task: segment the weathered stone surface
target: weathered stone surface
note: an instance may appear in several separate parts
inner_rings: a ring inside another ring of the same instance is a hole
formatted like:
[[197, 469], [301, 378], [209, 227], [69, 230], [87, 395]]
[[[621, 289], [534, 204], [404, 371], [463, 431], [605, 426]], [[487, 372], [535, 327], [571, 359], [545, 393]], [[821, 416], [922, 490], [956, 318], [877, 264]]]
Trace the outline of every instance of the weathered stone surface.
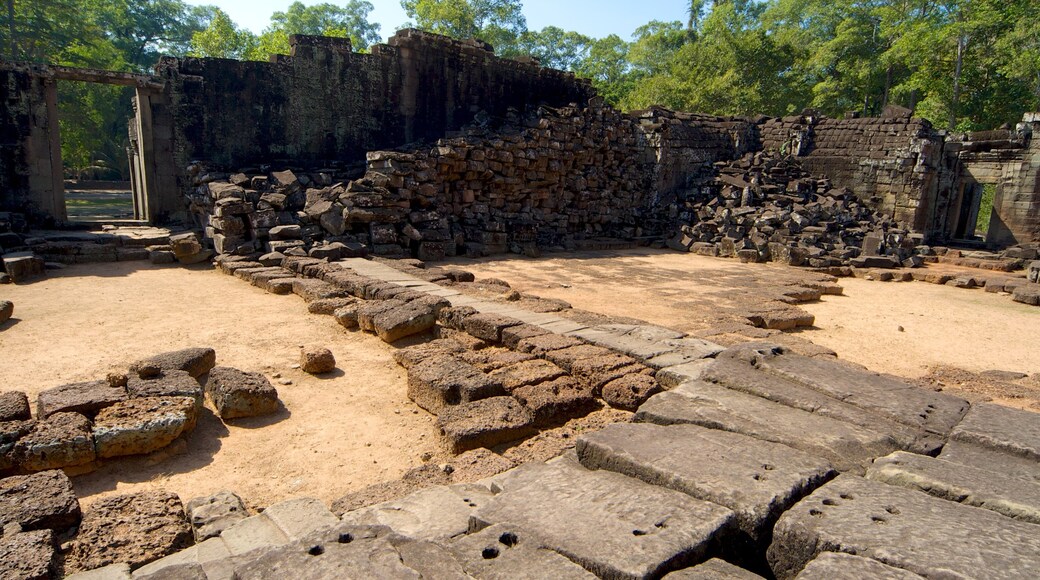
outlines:
[[[132, 580], [133, 577], [129, 565], [125, 563], [118, 563], [91, 570], [77, 573], [65, 576], [65, 580]], [[187, 580], [196, 580], [196, 577], [191, 577]]]
[[359, 318], [358, 305], [356, 303], [339, 308], [332, 313], [334, 318], [342, 327], [349, 329], [355, 329], [359, 327]]
[[0, 324], [6, 322], [12, 318], [14, 310], [14, 304], [10, 301], [5, 300], [0, 302]]
[[197, 410], [194, 398], [184, 397], [167, 397], [159, 398], [145, 397], [118, 403], [101, 411], [95, 419], [93, 430], [95, 448], [98, 458], [103, 458], [150, 453], [167, 446], [180, 436], [193, 430], [197, 419]]
[[78, 524], [81, 516], [79, 503], [69, 478], [61, 470], [53, 470], [22, 476], [13, 476], [0, 480], [0, 530], [11, 524], [17, 524], [25, 531], [48, 529], [62, 532]]
[[575, 338], [559, 334], [552, 333], [520, 339], [517, 344], [516, 349], [522, 352], [541, 355], [547, 352], [583, 345], [583, 342]]
[[259, 416], [276, 412], [279, 407], [278, 393], [266, 377], [258, 373], [251, 373], [228, 367], [216, 367], [210, 372], [206, 387], [206, 391], [221, 417], [225, 419]]
[[463, 324], [466, 332], [473, 336], [486, 341], [498, 343], [502, 341], [502, 333], [504, 329], [522, 324], [522, 321], [503, 315], [488, 313], [478, 313], [465, 318]]
[[154, 397], [189, 397], [194, 399], [197, 405], [201, 405], [203, 394], [203, 389], [199, 382], [186, 371], [175, 370], [161, 371], [160, 376], [150, 379], [144, 379], [134, 376], [130, 377], [127, 384], [127, 391], [131, 398]]
[[300, 368], [305, 372], [312, 374], [322, 374], [332, 372], [336, 367], [336, 360], [333, 354], [329, 349], [322, 347], [308, 347], [301, 350], [300, 361]]
[[357, 319], [359, 327], [364, 331], [375, 332], [374, 320], [377, 315], [405, 306], [405, 302], [401, 300], [391, 299], [386, 300], [370, 299], [358, 304], [357, 313]]
[[807, 411], [854, 425], [891, 434], [900, 443], [900, 448], [916, 452], [932, 453], [942, 446], [943, 438], [911, 427], [873, 411], [852, 404], [839, 397], [833, 397], [785, 378], [756, 369], [747, 362], [721, 356], [703, 372], [702, 380], [719, 384], [728, 388], [760, 397], [790, 407]]
[[450, 306], [443, 309], [438, 312], [438, 323], [447, 328], [463, 331], [465, 330], [464, 321], [469, 317], [478, 313], [475, 308], [468, 306]]
[[59, 412], [74, 412], [92, 417], [105, 407], [127, 399], [127, 393], [125, 389], [111, 387], [107, 381], [93, 381], [60, 386], [42, 391], [37, 398], [37, 416], [42, 419]]
[[778, 404], [763, 398], [702, 381], [689, 381], [670, 391], [656, 395], [641, 406], [634, 421], [665, 425], [686, 423], [743, 434], [765, 441], [780, 443], [799, 450], [828, 459], [838, 470], [862, 472], [874, 457], [887, 454], [900, 448], [899, 441], [886, 433], [865, 428], [811, 412]]
[[710, 359], [699, 360], [663, 368], [656, 373], [655, 377], [664, 389], [671, 389], [685, 382], [700, 379], [703, 372], [713, 361]]
[[937, 458], [963, 465], [967, 465], [1017, 478], [1025, 479], [1040, 484], [1040, 462], [1022, 456], [1005, 453], [975, 444], [952, 440], [943, 449]]
[[501, 386], [491, 380], [480, 370], [452, 355], [437, 355], [420, 362], [408, 370], [408, 395], [416, 404], [432, 413], [439, 414], [447, 407], [486, 398], [505, 394]]
[[436, 424], [451, 451], [455, 454], [480, 447], [489, 448], [499, 444], [523, 438], [534, 433], [532, 414], [513, 397], [499, 396], [461, 403], [457, 405], [445, 407], [441, 410]]
[[595, 576], [563, 556], [551, 550], [541, 547], [541, 542], [516, 526], [504, 525], [493, 525], [474, 533], [458, 537], [446, 545], [468, 575], [476, 578], [502, 580], [513, 579], [591, 579]]
[[312, 314], [329, 315], [333, 315], [336, 310], [350, 305], [355, 303], [357, 299], [353, 297], [344, 297], [321, 299], [313, 301], [308, 304], [308, 312]]
[[547, 381], [551, 381], [566, 375], [565, 371], [553, 363], [538, 359], [523, 361], [494, 370], [490, 374], [491, 378], [498, 383], [508, 392], [512, 392], [521, 387], [538, 384]]
[[[583, 344], [578, 346], [573, 346], [566, 348], [545, 352], [543, 356], [552, 362], [570, 372], [575, 364], [582, 360], [602, 357], [613, 353], [605, 348], [592, 345]], [[543, 337], [538, 337], [531, 340], [537, 340]]]
[[704, 558], [731, 529], [734, 515], [729, 509], [668, 489], [651, 485], [609, 471], [589, 471], [573, 461], [564, 459], [545, 464], [530, 464], [498, 477], [495, 485], [502, 490], [474, 516], [473, 527], [479, 529], [494, 524], [517, 526], [538, 538], [539, 544], [562, 554], [600, 577], [621, 578], [648, 578], [685, 566]]
[[94, 502], [83, 516], [78, 535], [72, 542], [66, 558], [66, 571], [73, 572], [87, 570], [123, 561], [135, 568], [187, 547], [192, 543], [192, 531], [180, 500], [175, 494], [159, 491], [150, 491], [108, 497]]
[[631, 411], [635, 411], [652, 396], [661, 391], [661, 387], [653, 377], [643, 374], [628, 374], [603, 385], [601, 395], [604, 401], [612, 407]]
[[665, 576], [665, 580], [762, 580], [761, 576], [717, 558], [713, 558], [699, 565], [674, 572]]
[[349, 295], [346, 291], [332, 284], [321, 280], [309, 278], [293, 278], [293, 293], [302, 297], [305, 301], [310, 302], [321, 299], [336, 298], [345, 297]]
[[570, 377], [565, 376], [551, 381], [520, 387], [511, 393], [519, 402], [531, 412], [535, 426], [546, 426], [563, 422], [570, 418], [584, 416], [597, 407], [596, 399], [591, 388]]
[[841, 475], [806, 497], [783, 515], [774, 527], [774, 540], [767, 553], [773, 572], [781, 579], [792, 578], [823, 551], [841, 551], [866, 557], [928, 577], [1032, 578], [1040, 574], [1040, 536], [1035, 525], [1016, 521], [989, 511], [939, 499], [917, 491], [883, 484], [850, 475]]
[[1040, 416], [1036, 413], [1012, 408], [991, 403], [981, 403], [973, 406], [951, 433], [951, 439], [977, 445], [1040, 462]]
[[824, 552], [809, 563], [796, 578], [800, 580], [923, 580], [923, 576], [898, 568], [893, 567], [872, 559], [845, 553], [835, 552]]
[[1014, 477], [1002, 472], [996, 472], [925, 456], [903, 452], [897, 452], [888, 456], [877, 459], [865, 474], [868, 479], [918, 490], [943, 499], [991, 510], [1011, 518], [1040, 525], [1040, 483]]
[[471, 484], [437, 486], [424, 489], [398, 499], [345, 513], [341, 521], [356, 525], [386, 525], [396, 533], [409, 538], [428, 540], [447, 539], [466, 534], [469, 528], [470, 517], [478, 507], [485, 504], [493, 495], [485, 486]]
[[412, 301], [400, 307], [376, 315], [372, 321], [375, 332], [384, 342], [391, 343], [411, 335], [427, 331], [434, 327], [437, 321], [437, 309], [430, 305], [417, 301]]
[[225, 490], [208, 496], [193, 499], [187, 503], [186, 510], [193, 530], [195, 541], [200, 542], [220, 535], [225, 529], [249, 516], [247, 508], [241, 498], [233, 492]]
[[140, 367], [146, 365], [156, 366], [164, 371], [183, 371], [188, 373], [191, 377], [196, 378], [211, 370], [216, 365], [216, 354], [214, 349], [205, 347], [190, 348], [158, 354], [134, 363], [130, 368], [131, 373], [137, 373]]
[[[463, 349], [457, 356], [466, 362], [487, 373], [492, 373], [525, 362], [536, 360], [534, 355], [518, 352], [500, 347], [489, 347], [476, 350]], [[485, 344], [482, 340], [469, 337], [473, 340]], [[505, 383], [504, 381], [496, 377], [496, 381]]]
[[57, 554], [54, 543], [54, 533], [50, 530], [37, 530], [0, 536], [0, 578], [15, 580], [49, 580], [55, 577], [56, 561]]
[[29, 421], [12, 421], [0, 422], [0, 474], [4, 474], [15, 467], [17, 462], [17, 458], [15, 454], [15, 446], [18, 440], [25, 435], [31, 432], [36, 422], [29, 419]]
[[744, 435], [689, 425], [662, 426], [647, 424], [613, 424], [600, 431], [580, 436], [576, 448], [581, 464], [590, 469], [605, 469], [633, 477], [651, 484], [670, 488], [729, 508], [735, 512], [737, 526], [755, 542], [768, 541], [770, 530], [781, 513], [836, 474], [827, 460], [779, 444], [758, 440]]
[[434, 340], [425, 342], [396, 350], [393, 353], [394, 360], [402, 367], [409, 369], [417, 364], [434, 356], [440, 355], [459, 354], [464, 351], [464, 347], [457, 341], [450, 339], [436, 339]]
[[92, 462], [96, 459], [94, 444], [89, 421], [85, 416], [75, 413], [60, 412], [35, 423], [31, 432], [21, 437], [15, 445], [14, 456], [23, 469], [30, 472], [84, 465]]
[[133, 580], [205, 580], [209, 578], [232, 578], [234, 571], [231, 559], [232, 554], [221, 538], [212, 538], [154, 561], [134, 570]]
[[502, 329], [502, 342], [504, 346], [513, 349], [517, 349], [519, 342], [524, 339], [550, 334], [550, 332], [538, 326], [526, 323]]
[[5, 391], [0, 394], [0, 422], [13, 421], [31, 420], [31, 413], [28, 398], [24, 392], [18, 391]]

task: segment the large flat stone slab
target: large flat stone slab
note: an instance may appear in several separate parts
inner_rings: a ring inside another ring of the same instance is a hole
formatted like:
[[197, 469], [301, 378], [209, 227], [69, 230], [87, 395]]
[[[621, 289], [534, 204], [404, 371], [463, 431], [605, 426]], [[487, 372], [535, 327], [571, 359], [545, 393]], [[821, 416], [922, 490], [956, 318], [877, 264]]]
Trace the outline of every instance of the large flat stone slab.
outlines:
[[901, 452], [877, 459], [865, 474], [868, 479], [918, 490], [943, 499], [991, 510], [1011, 518], [1040, 525], [1040, 483], [1014, 477], [1002, 472], [997, 472], [925, 456]]
[[633, 477], [650, 484], [665, 487], [730, 508], [736, 513], [738, 527], [754, 542], [769, 541], [771, 527], [781, 513], [836, 474], [827, 460], [780, 444], [758, 440], [744, 435], [692, 425], [614, 424], [579, 438], [576, 447], [580, 463], [590, 469], [604, 469]]
[[886, 565], [872, 559], [849, 554], [834, 552], [825, 552], [816, 558], [797, 576], [797, 580], [923, 580], [923, 576], [904, 570]]
[[900, 449], [906, 442], [886, 433], [848, 423], [829, 417], [776, 403], [766, 399], [711, 383], [692, 381], [683, 384], [668, 392], [657, 394], [641, 406], [635, 415], [635, 421], [663, 425], [690, 424], [742, 434], [764, 441], [779, 443], [827, 459], [840, 471], [853, 471], [861, 473], [873, 458]]
[[597, 578], [597, 577], [556, 552], [541, 547], [538, 540], [533, 538], [525, 531], [513, 526], [503, 525], [494, 525], [474, 533], [458, 537], [446, 545], [456, 560], [470, 576], [486, 580], [547, 579], [576, 580]]
[[717, 558], [713, 558], [699, 565], [674, 572], [665, 576], [665, 580], [763, 580], [761, 576]]
[[991, 403], [981, 403], [973, 406], [952, 432], [951, 439], [979, 445], [1040, 463], [1040, 414], [1028, 411], [1011, 408]]
[[1040, 483], [1040, 462], [1030, 459], [997, 451], [978, 445], [952, 440], [944, 448], [937, 458], [951, 462], [975, 467], [998, 473], [1003, 473], [1010, 477], [1026, 479], [1035, 483]]
[[1007, 579], [1040, 577], [1040, 529], [1036, 525], [1013, 520], [989, 511], [942, 500], [917, 491], [883, 484], [851, 475], [842, 475], [813, 492], [783, 515], [774, 527], [774, 538], [767, 554], [774, 573], [779, 579], [792, 578], [823, 551], [834, 551], [852, 553], [927, 577]]
[[438, 486], [427, 488], [398, 499], [345, 513], [341, 521], [356, 525], [385, 525], [404, 537], [428, 540], [446, 539], [466, 534], [469, 529], [470, 516], [482, 505], [494, 496], [486, 487], [470, 484], [450, 486]]
[[573, 460], [557, 460], [547, 464], [529, 464], [495, 481], [501, 492], [474, 515], [472, 527], [476, 530], [495, 524], [517, 526], [536, 536], [544, 547], [561, 553], [598, 576], [614, 578], [647, 578], [703, 560], [732, 530], [735, 516], [731, 510], [672, 490], [652, 485], [609, 471], [589, 471]]
[[944, 438], [904, 424], [870, 409], [863, 408], [783, 377], [760, 370], [746, 361], [720, 355], [718, 359], [702, 373], [702, 380], [767, 399], [771, 401], [858, 426], [887, 433], [899, 441], [901, 449], [929, 454], [938, 451], [944, 442]]

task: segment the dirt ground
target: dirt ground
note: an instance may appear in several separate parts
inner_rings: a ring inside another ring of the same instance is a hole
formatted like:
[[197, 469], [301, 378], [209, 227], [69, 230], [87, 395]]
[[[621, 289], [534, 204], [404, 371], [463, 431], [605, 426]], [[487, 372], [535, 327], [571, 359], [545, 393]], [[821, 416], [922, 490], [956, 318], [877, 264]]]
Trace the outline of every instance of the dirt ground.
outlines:
[[[308, 314], [304, 301], [294, 296], [276, 296], [208, 268], [156, 267], [142, 262], [73, 266], [32, 284], [0, 287], [0, 298], [15, 302], [15, 318], [0, 329], [0, 389], [26, 390], [32, 400], [43, 389], [74, 382], [104, 378], [108, 371], [124, 371], [133, 360], [160, 352], [195, 346], [215, 347], [219, 364], [267, 374], [278, 390], [286, 411], [271, 417], [233, 421], [227, 426], [210, 411], [204, 411], [185, 448], [173, 449], [174, 456], [115, 459], [93, 473], [73, 478], [76, 490], [88, 502], [106, 494], [161, 488], [178, 493], [185, 500], [227, 488], [237, 492], [249, 503], [258, 507], [293, 497], [314, 497], [330, 502], [344, 494], [400, 475], [407, 469], [421, 464], [422, 453], [439, 453], [432, 417], [407, 400], [405, 372], [390, 358], [394, 348], [371, 336], [344, 330], [332, 318]], [[321, 379], [293, 369], [303, 344], [325, 345], [336, 355], [339, 371]]]

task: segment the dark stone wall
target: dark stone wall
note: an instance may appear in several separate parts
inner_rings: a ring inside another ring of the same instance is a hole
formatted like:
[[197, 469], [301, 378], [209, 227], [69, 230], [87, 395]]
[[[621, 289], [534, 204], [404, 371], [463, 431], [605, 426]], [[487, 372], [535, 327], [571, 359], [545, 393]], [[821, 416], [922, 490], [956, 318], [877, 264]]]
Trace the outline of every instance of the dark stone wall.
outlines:
[[[48, 129], [50, 121], [47, 100], [46, 78], [28, 66], [8, 65], [0, 64], [0, 159], [0, 210], [24, 213], [36, 220], [57, 209], [50, 206], [53, 172]], [[34, 189], [40, 195], [33, 195]]]

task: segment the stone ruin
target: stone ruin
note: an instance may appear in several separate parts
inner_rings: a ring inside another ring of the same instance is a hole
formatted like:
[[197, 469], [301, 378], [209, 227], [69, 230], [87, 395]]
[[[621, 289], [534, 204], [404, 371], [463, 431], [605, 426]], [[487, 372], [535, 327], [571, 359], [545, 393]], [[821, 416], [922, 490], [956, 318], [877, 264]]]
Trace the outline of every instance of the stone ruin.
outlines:
[[[531, 63], [496, 58], [488, 46], [406, 30], [364, 55], [343, 40], [293, 36], [293, 54], [264, 63], [165, 57], [151, 76], [5, 63], [0, 67], [4, 132], [18, 137], [0, 144], [0, 238], [6, 275], [19, 283], [40, 275], [47, 264], [149, 259], [155, 263], [205, 264], [274, 294], [299, 296], [312, 314], [332, 316], [346, 331], [371, 333], [388, 343], [410, 340], [394, 357], [407, 372], [408, 397], [432, 414], [451, 463], [417, 467], [401, 478], [325, 504], [296, 498], [253, 513], [232, 491], [184, 501], [166, 492], [123, 493], [81, 509], [68, 476], [127, 455], [165, 453], [190, 433], [205, 396], [223, 420], [278, 412], [277, 392], [265, 376], [215, 365], [217, 352], [199, 348], [151, 357], [118, 376], [41, 392], [33, 414], [26, 396], [6, 392], [0, 402], [0, 547], [0, 574], [16, 578], [264, 578], [276, 573], [305, 577], [396, 577], [811, 578], [1038, 577], [1040, 562], [1040, 424], [1036, 415], [926, 389], [833, 359], [833, 352], [801, 352], [763, 341], [726, 346], [666, 328], [577, 312], [567, 304], [509, 292], [509, 286], [434, 264], [445, 257], [647, 245], [818, 269], [813, 287], [781, 288], [736, 326], [764, 331], [812, 325], [792, 304], [840, 290], [831, 274], [893, 278], [891, 268], [939, 261], [990, 266], [1005, 273], [984, 280], [920, 273], [925, 281], [1006, 292], [1037, 305], [1036, 263], [1024, 279], [1005, 275], [1038, 257], [1036, 113], [1013, 129], [951, 137], [896, 112], [879, 119], [826, 119], [810, 113], [779, 119], [725, 118], [652, 109], [625, 114], [604, 105], [585, 81]], [[183, 234], [31, 234], [27, 226], [64, 222], [52, 90], [58, 79], [132, 84], [137, 92], [132, 153], [135, 208], [142, 221], [185, 225]], [[610, 407], [620, 419], [602, 430], [575, 434], [574, 447], [557, 458], [518, 465], [490, 449], [513, 444]], [[947, 249], [943, 244], [969, 236], [983, 183], [998, 184], [988, 242], [1001, 256]], [[300, 355], [310, 373], [336, 363], [317, 350]], [[15, 307], [0, 301], [0, 326]], [[475, 291], [490, 283], [504, 299]]]

